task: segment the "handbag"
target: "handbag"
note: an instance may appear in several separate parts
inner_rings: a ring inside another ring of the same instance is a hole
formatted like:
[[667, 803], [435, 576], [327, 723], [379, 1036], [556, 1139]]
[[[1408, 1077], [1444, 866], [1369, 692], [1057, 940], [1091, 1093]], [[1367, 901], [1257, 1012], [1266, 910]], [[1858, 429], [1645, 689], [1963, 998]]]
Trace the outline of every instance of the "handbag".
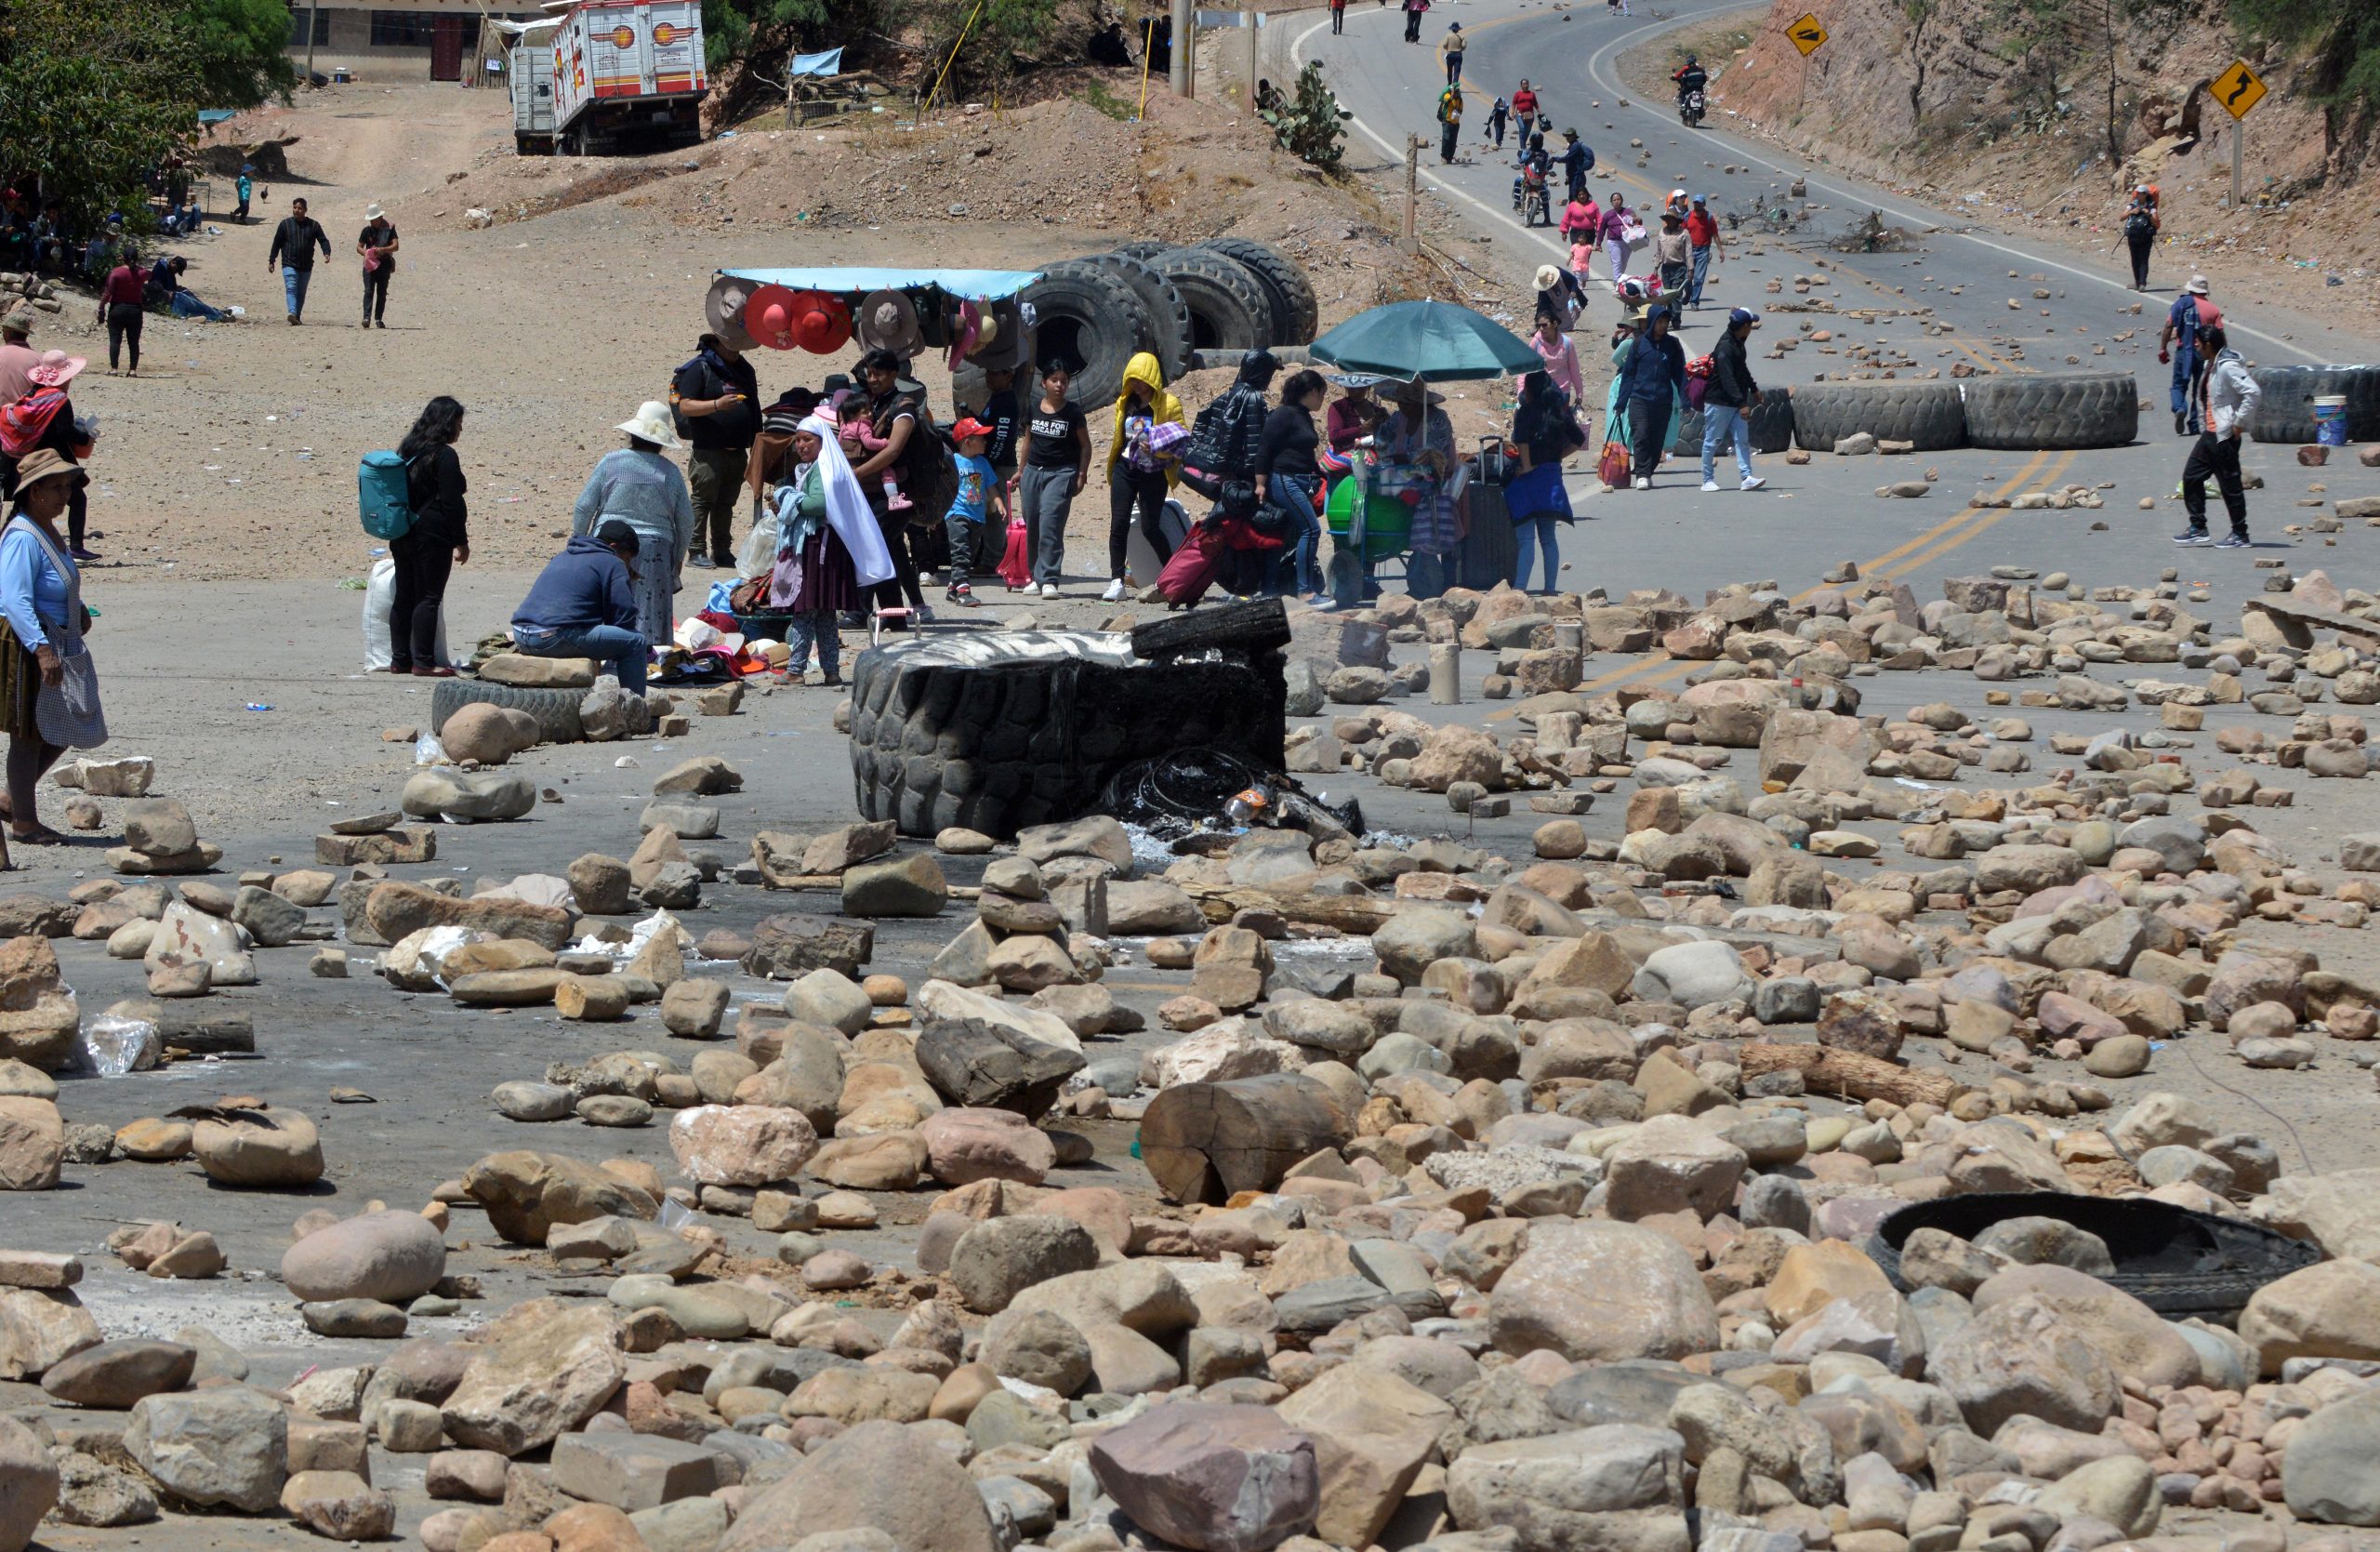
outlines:
[[7, 525], [12, 530], [21, 528], [42, 548], [60, 576], [69, 579], [64, 620], [53, 632], [52, 643], [60, 657], [61, 674], [59, 684], [42, 683], [35, 696], [35, 725], [44, 741], [67, 748], [94, 749], [105, 744], [109, 736], [101, 705], [96, 665], [83, 642], [86, 615], [81, 599], [79, 571], [38, 526], [20, 515]]
[[1628, 484], [1631, 472], [1631, 458], [1626, 445], [1617, 440], [1607, 441], [1600, 456], [1598, 466], [1599, 476], [1606, 488], [1620, 489]]

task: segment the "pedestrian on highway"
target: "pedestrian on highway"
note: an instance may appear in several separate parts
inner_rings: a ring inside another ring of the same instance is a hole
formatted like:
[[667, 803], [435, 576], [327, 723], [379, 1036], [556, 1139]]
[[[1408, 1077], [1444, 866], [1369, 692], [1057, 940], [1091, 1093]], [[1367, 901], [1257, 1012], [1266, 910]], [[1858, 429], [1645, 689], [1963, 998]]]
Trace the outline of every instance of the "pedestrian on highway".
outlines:
[[2161, 224], [2153, 192], [2149, 184], [2135, 185], [2122, 219], [2122, 234], [2130, 250], [2133, 272], [2132, 289], [2144, 292], [2148, 287], [2149, 259]]
[[673, 600], [681, 584], [682, 569], [697, 539], [698, 524], [685, 477], [663, 452], [683, 449], [684, 444], [675, 432], [666, 405], [647, 401], [632, 418], [615, 426], [627, 439], [626, 446], [607, 452], [597, 463], [574, 507], [572, 533], [579, 537], [595, 535], [614, 523], [624, 523], [636, 533], [636, 626], [650, 647], [667, 646], [673, 639]]
[[1574, 203], [1586, 198], [1587, 176], [1596, 165], [1595, 153], [1580, 139], [1577, 130], [1572, 128], [1564, 130], [1565, 148], [1561, 158], [1567, 180], [1567, 199]]
[[1422, 16], [1430, 7], [1431, 0], [1402, 0], [1405, 16], [1405, 41], [1411, 43], [1421, 43], [1421, 28]]
[[1646, 490], [1668, 443], [1673, 405], [1682, 405], [1686, 387], [1686, 360], [1681, 344], [1671, 333], [1672, 312], [1667, 305], [1657, 303], [1647, 310], [1643, 333], [1629, 345], [1624, 365], [1615, 356], [1615, 365], [1621, 373], [1632, 442], [1634, 489]]
[[317, 248], [325, 259], [332, 251], [324, 230], [310, 217], [308, 202], [302, 197], [290, 201], [290, 214], [279, 223], [270, 246], [267, 264], [268, 273], [278, 267], [284, 281], [287, 322], [293, 326], [300, 324]]
[[2184, 291], [2170, 307], [2160, 338], [2160, 363], [2171, 362], [2170, 401], [2176, 435], [2195, 434], [2203, 428], [2191, 387], [2200, 363], [2200, 340], [2204, 328], [2221, 325], [2221, 312], [2211, 300], [2207, 278], [2202, 274], [2192, 275]]
[[1436, 111], [1437, 121], [1441, 127], [1441, 163], [1450, 165], [1455, 161], [1463, 103], [1459, 85], [1449, 83], [1441, 93]]
[[360, 231], [355, 248], [363, 265], [363, 318], [359, 327], [385, 327], [385, 312], [390, 280], [393, 273], [399, 244], [398, 232], [378, 203], [367, 204], [365, 224]]
[[1445, 66], [1447, 82], [1449, 86], [1460, 84], [1465, 44], [1460, 21], [1451, 23], [1448, 35], [1442, 40], [1439, 49]]
[[1748, 365], [1748, 335], [1760, 325], [1760, 314], [1739, 306], [1730, 312], [1728, 325], [1712, 353], [1712, 372], [1705, 388], [1703, 405], [1704, 422], [1701, 457], [1703, 492], [1719, 491], [1715, 476], [1715, 454], [1722, 444], [1732, 439], [1742, 492], [1765, 487], [1765, 480], [1754, 474], [1748, 413], [1765, 399]]
[[1538, 115], [1539, 98], [1527, 78], [1521, 78], [1511, 98], [1511, 109], [1516, 124], [1525, 136]]
[[1528, 591], [1535, 550], [1542, 552], [1545, 593], [1557, 592], [1560, 563], [1557, 525], [1575, 522], [1563, 474], [1563, 461], [1585, 444], [1585, 435], [1576, 420], [1572, 398], [1548, 371], [1524, 376], [1510, 439], [1516, 447], [1518, 469], [1506, 486], [1505, 500], [1517, 542], [1510, 582], [1518, 591]]
[[[668, 401], [678, 434], [690, 445], [687, 472], [697, 522], [692, 562], [697, 565], [734, 566], [732, 540], [737, 494], [743, 485], [750, 454], [760, 430], [760, 415], [756, 370], [738, 350], [716, 333], [699, 335], [696, 352], [674, 371]], [[704, 550], [707, 525], [708, 549]]]
[[1583, 378], [1574, 343], [1563, 327], [1561, 319], [1550, 311], [1540, 311], [1528, 343], [1544, 364], [1542, 372], [1531, 376], [1544, 376], [1564, 391], [1573, 405], [1583, 403], [1584, 391]]
[[[1163, 508], [1179, 476], [1179, 450], [1168, 452], [1169, 441], [1187, 440], [1187, 418], [1176, 397], [1165, 386], [1159, 361], [1153, 352], [1133, 354], [1125, 367], [1105, 467], [1112, 502], [1108, 548], [1111, 579], [1103, 600], [1111, 604], [1123, 600], [1128, 585], [1127, 553], [1137, 508], [1139, 531], [1153, 551], [1160, 572], [1173, 552], [1162, 525]], [[1153, 575], [1143, 585], [1157, 581]]]
[[1329, 0], [1330, 21], [1332, 33], [1336, 35], [1343, 33], [1343, 23], [1346, 0]]
[[14, 488], [5, 537], [0, 537], [0, 702], [9, 740], [6, 770], [7, 807], [0, 812], [14, 843], [44, 845], [63, 843], [64, 836], [39, 822], [35, 805], [38, 782], [63, 753], [66, 745], [52, 741], [66, 729], [42, 726], [40, 700], [45, 688], [65, 688], [71, 657], [91, 697], [90, 710], [97, 714], [96, 680], [81, 643], [87, 616], [81, 604], [79, 569], [60, 541], [56, 520], [89, 478], [77, 463], [46, 447], [31, 453], [14, 471]]
[[1684, 226], [1683, 215], [1674, 209], [1664, 209], [1661, 219], [1661, 229], [1655, 240], [1655, 250], [1661, 292], [1667, 298], [1682, 298], [1686, 290], [1690, 272], [1690, 244]]
[[1623, 194], [1616, 188], [1602, 217], [1600, 233], [1611, 269], [1611, 276], [1616, 285], [1626, 271], [1631, 244], [1629, 239], [1630, 228], [1640, 226], [1627, 207]]
[[134, 250], [128, 246], [122, 250], [120, 262], [106, 275], [99, 295], [96, 323], [105, 327], [108, 340], [110, 374], [117, 371], [122, 346], [129, 345], [130, 375], [138, 376], [146, 281]]
[[1492, 137], [1495, 149], [1500, 153], [1503, 145], [1507, 123], [1511, 112], [1504, 97], [1499, 96], [1492, 105], [1488, 117], [1488, 126]]
[[1260, 497], [1267, 507], [1286, 516], [1289, 538], [1275, 560], [1275, 588], [1283, 595], [1302, 594], [1311, 607], [1330, 607], [1333, 602], [1324, 587], [1319, 557], [1320, 528], [1316, 501], [1323, 482], [1317, 454], [1320, 440], [1315, 419], [1327, 396], [1327, 380], [1317, 372], [1305, 368], [1290, 375], [1281, 385], [1279, 405], [1268, 414], [1259, 440], [1257, 469]]
[[[650, 651], [648, 636], [641, 630], [636, 565], [641, 543], [638, 530], [623, 520], [606, 520], [594, 532], [575, 535], [539, 575], [510, 620], [509, 634], [516, 651], [532, 657], [592, 658], [603, 665], [630, 695], [643, 696]], [[665, 406], [652, 405], [665, 421]]]
[[1684, 224], [1689, 245], [1689, 274], [1685, 304], [1699, 309], [1712, 265], [1724, 258], [1723, 242], [1719, 224], [1709, 209], [1707, 195], [1694, 195]]
[[390, 673], [439, 678], [454, 677], [454, 669], [439, 660], [437, 649], [443, 596], [454, 565], [468, 564], [467, 481], [455, 447], [465, 423], [465, 407], [451, 396], [441, 395], [430, 400], [397, 449], [407, 472], [407, 498], [414, 521], [404, 533], [389, 543], [396, 572], [390, 617], [391, 650]]
[[1087, 483], [1091, 446], [1084, 413], [1067, 394], [1073, 374], [1067, 362], [1053, 357], [1040, 367], [1041, 392], [1026, 416], [1027, 442], [1021, 479], [1022, 510], [1026, 526], [1034, 576], [1043, 599], [1057, 599], [1063, 569], [1065, 529], [1073, 501]]
[[[2177, 545], [2237, 550], [2250, 547], [2246, 506], [2240, 460], [2241, 434], [2255, 414], [2261, 391], [2238, 352], [2228, 348], [2225, 329], [2219, 325], [2201, 329], [2199, 344], [2203, 361], [2192, 387], [2204, 428], [2198, 436], [2182, 471], [2182, 494], [2189, 525], [2174, 538]], [[2230, 523], [2230, 531], [2222, 540], [2210, 540], [2206, 524], [2206, 480], [2211, 476], [2217, 482]]]

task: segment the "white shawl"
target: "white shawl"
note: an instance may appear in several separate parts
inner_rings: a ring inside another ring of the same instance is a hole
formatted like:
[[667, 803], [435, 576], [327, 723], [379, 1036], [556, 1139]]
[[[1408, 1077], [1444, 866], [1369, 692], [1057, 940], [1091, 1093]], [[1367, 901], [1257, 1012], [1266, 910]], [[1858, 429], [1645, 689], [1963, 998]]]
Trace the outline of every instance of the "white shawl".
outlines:
[[[838, 428], [815, 414], [802, 421], [800, 430], [817, 435], [822, 447], [816, 465], [821, 476], [828, 524], [853, 557], [856, 582], [864, 590], [891, 579], [895, 573], [884, 538], [840, 442]], [[784, 507], [794, 499], [796, 485], [790, 484], [780, 490], [780, 524], [790, 531], [789, 512]]]

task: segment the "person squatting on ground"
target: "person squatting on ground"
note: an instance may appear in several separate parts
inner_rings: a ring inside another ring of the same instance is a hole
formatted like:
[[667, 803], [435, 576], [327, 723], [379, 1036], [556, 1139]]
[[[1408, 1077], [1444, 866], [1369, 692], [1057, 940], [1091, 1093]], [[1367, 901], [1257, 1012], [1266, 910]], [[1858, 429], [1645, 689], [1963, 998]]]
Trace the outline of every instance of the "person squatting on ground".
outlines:
[[465, 407], [449, 395], [430, 399], [397, 450], [406, 468], [408, 503], [414, 520], [405, 533], [389, 543], [396, 572], [390, 610], [391, 673], [429, 677], [453, 677], [455, 670], [438, 660], [437, 644], [443, 595], [454, 564], [468, 564], [467, 483], [455, 447], [464, 426]]
[[9, 519], [0, 537], [0, 708], [10, 740], [7, 759], [7, 821], [11, 841], [18, 844], [57, 844], [65, 837], [38, 821], [35, 805], [38, 782], [63, 753], [73, 729], [56, 725], [55, 712], [46, 732], [41, 705], [44, 690], [64, 690], [70, 658], [80, 658], [88, 617], [81, 603], [79, 570], [60, 542], [56, 521], [88, 476], [75, 462], [46, 447], [33, 451], [18, 467]]
[[[734, 565], [732, 539], [737, 491], [744, 482], [750, 451], [760, 430], [759, 392], [755, 369], [738, 350], [714, 333], [698, 336], [696, 354], [676, 368], [668, 398], [678, 434], [690, 445], [687, 472], [696, 519], [695, 564]], [[706, 536], [708, 541], [707, 563], [702, 557]]]
[[510, 621], [510, 635], [516, 649], [528, 657], [595, 658], [630, 695], [644, 695], [650, 640], [641, 627], [637, 564], [641, 547], [639, 531], [624, 519], [604, 519], [592, 533], [576, 533], [541, 572]]
[[1766, 481], [1753, 473], [1752, 439], [1747, 418], [1750, 410], [1765, 401], [1749, 365], [1748, 335], [1760, 325], [1760, 314], [1739, 306], [1731, 312], [1727, 326], [1712, 351], [1711, 374], [1703, 400], [1702, 491], [1714, 492], [1720, 489], [1715, 478], [1715, 456], [1719, 448], [1732, 438], [1742, 491], [1762, 489]]
[[360, 327], [385, 327], [385, 313], [390, 281], [396, 264], [395, 256], [400, 245], [397, 231], [377, 203], [366, 206], [366, 223], [360, 231], [355, 248], [362, 264], [363, 292], [363, 318]]
[[[2228, 349], [2225, 329], [2217, 325], [2202, 329], [2199, 343], [2203, 361], [2192, 388], [2204, 430], [2200, 433], [2184, 466], [2181, 489], [2189, 524], [2174, 541], [2183, 546], [2241, 549], [2249, 547], [2246, 502], [2240, 461], [2241, 437], [2255, 414], [2261, 391], [2238, 352]], [[2230, 523], [2230, 531], [2222, 540], [2211, 540], [2206, 526], [2206, 482], [2211, 475], [2217, 483]]]
[[649, 401], [629, 419], [614, 428], [627, 435], [627, 446], [607, 452], [598, 462], [574, 506], [572, 532], [575, 537], [594, 535], [612, 523], [625, 523], [636, 535], [636, 626], [649, 647], [667, 646], [673, 639], [674, 596], [681, 585], [682, 570], [697, 537], [696, 518], [685, 477], [662, 451], [682, 449], [683, 444], [674, 431], [665, 405]]
[[1067, 391], [1073, 376], [1067, 362], [1052, 359], [1040, 368], [1040, 392], [1026, 413], [1026, 447], [1020, 477], [1020, 503], [1026, 526], [1032, 575], [1043, 598], [1057, 598], [1063, 571], [1065, 529], [1073, 502], [1087, 484], [1091, 449], [1085, 415]]
[[1159, 571], [1171, 557], [1173, 548], [1163, 529], [1163, 508], [1179, 475], [1179, 455], [1157, 444], [1159, 427], [1172, 427], [1165, 435], [1170, 446], [1188, 435], [1183, 406], [1164, 384], [1159, 362], [1153, 353], [1140, 352], [1127, 362], [1105, 469], [1110, 490], [1111, 512], [1108, 550], [1111, 581], [1102, 597], [1104, 602], [1119, 602], [1132, 579], [1128, 577], [1128, 543], [1136, 510], [1141, 534], [1155, 554]]
[[283, 277], [287, 322], [293, 326], [300, 324], [317, 250], [326, 259], [332, 251], [324, 230], [308, 215], [309, 204], [303, 197], [291, 200], [291, 214], [279, 222], [270, 246], [267, 264], [268, 273], [278, 268]]

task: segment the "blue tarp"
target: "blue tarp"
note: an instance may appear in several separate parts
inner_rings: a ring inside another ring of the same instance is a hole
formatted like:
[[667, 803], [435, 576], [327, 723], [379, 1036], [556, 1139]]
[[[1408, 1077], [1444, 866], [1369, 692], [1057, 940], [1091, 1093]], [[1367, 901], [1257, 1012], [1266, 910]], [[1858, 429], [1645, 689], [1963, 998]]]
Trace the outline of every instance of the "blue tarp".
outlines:
[[201, 125], [210, 126], [229, 120], [236, 116], [238, 111], [224, 109], [203, 109], [198, 111], [198, 119]]
[[840, 73], [841, 46], [817, 53], [794, 55], [788, 68], [790, 75], [796, 77], [813, 75], [829, 77]]
[[998, 300], [1012, 298], [1040, 278], [1040, 272], [978, 270], [923, 270], [854, 267], [839, 268], [741, 269], [719, 272], [759, 285], [779, 285], [793, 289], [844, 294], [936, 287], [952, 296], [973, 299]]

